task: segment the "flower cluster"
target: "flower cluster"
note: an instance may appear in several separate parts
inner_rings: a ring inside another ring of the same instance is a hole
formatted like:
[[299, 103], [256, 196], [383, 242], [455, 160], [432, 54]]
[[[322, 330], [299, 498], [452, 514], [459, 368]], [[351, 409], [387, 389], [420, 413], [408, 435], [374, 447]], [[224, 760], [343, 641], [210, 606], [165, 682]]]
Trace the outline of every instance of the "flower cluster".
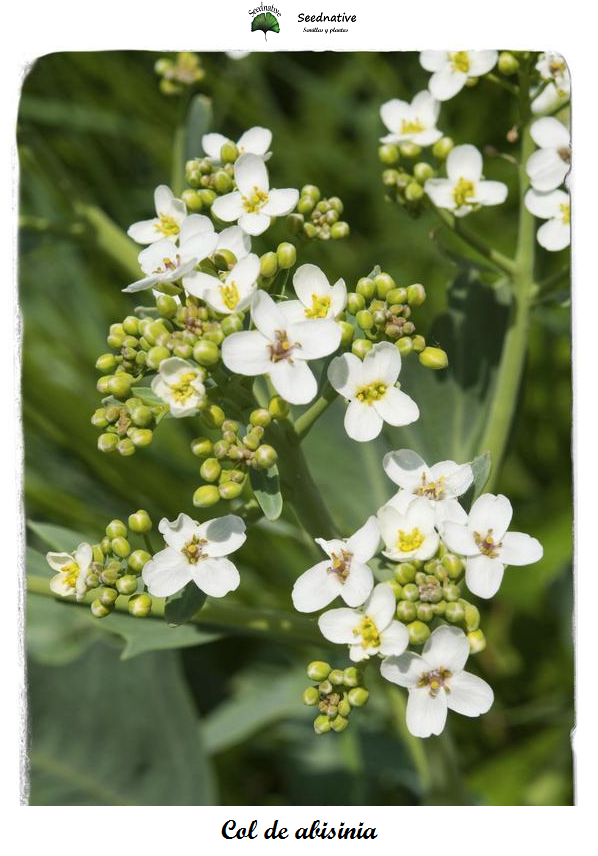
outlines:
[[314, 721], [314, 729], [317, 735], [332, 731], [338, 733], [346, 729], [352, 709], [363, 707], [369, 699], [369, 692], [364, 685], [363, 672], [353, 665], [344, 669], [333, 668], [325, 661], [313, 661], [307, 667], [307, 678], [318, 683], [307, 687], [303, 694], [303, 703], [309, 706], [317, 706], [318, 714]]
[[[347, 645], [350, 660], [363, 664], [372, 657], [382, 658], [381, 673], [385, 678], [410, 689], [407, 723], [413, 734], [424, 737], [442, 731], [448, 707], [472, 717], [486, 712], [492, 702], [492, 692], [482, 680], [462, 671], [469, 652], [477, 653], [486, 646], [478, 608], [460, 596], [463, 585], [477, 597], [490, 598], [498, 591], [506, 565], [528, 565], [541, 559], [543, 551], [538, 541], [526, 534], [508, 531], [512, 515], [512, 506], [504, 495], [483, 494], [476, 499], [467, 513], [460, 500], [474, 484], [473, 465], [444, 461], [429, 467], [414, 451], [400, 450], [386, 455], [383, 469], [400, 490], [348, 539], [316, 540], [327, 556], [298, 578], [291, 593], [295, 608], [303, 613], [322, 610], [339, 596], [347, 606], [324, 611], [317, 622], [324, 637], [334, 643]], [[426, 644], [421, 656], [407, 651], [408, 646]], [[382, 555], [374, 573], [369, 564], [380, 551]]]
[[291, 231], [302, 234], [308, 238], [314, 238], [325, 241], [331, 239], [337, 240], [347, 237], [350, 233], [349, 224], [340, 219], [344, 209], [341, 199], [337, 197], [322, 198], [320, 189], [314, 185], [305, 185], [301, 190], [296, 212], [289, 215], [287, 222]]
[[571, 148], [570, 135], [566, 126], [555, 117], [543, 117], [533, 123], [530, 130], [531, 135], [538, 148], [529, 158], [526, 164], [526, 169], [531, 185], [525, 196], [526, 207], [535, 216], [546, 221], [537, 231], [537, 242], [547, 251], [558, 251], [570, 245], [570, 199], [568, 191], [560, 187], [567, 177], [570, 169], [571, 157]]
[[154, 70], [160, 78], [160, 89], [164, 95], [177, 95], [182, 93], [185, 88], [191, 87], [202, 81], [206, 74], [202, 67], [200, 58], [193, 52], [179, 52], [174, 59], [165, 57], [159, 59], [155, 64]]

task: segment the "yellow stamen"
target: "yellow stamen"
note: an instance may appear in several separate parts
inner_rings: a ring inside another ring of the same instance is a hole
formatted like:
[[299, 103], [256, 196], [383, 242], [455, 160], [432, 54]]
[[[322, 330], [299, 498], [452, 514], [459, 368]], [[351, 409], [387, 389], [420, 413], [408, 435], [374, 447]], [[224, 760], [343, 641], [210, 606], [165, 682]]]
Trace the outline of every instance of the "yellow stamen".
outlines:
[[268, 200], [268, 192], [258, 189], [257, 185], [254, 185], [253, 189], [253, 193], [250, 197], [243, 196], [243, 203], [245, 210], [249, 213], [253, 213], [259, 210]]
[[160, 232], [166, 237], [170, 237], [178, 235], [180, 231], [180, 228], [174, 217], [160, 213], [158, 222], [155, 225], [156, 230]]
[[381, 643], [380, 634], [375, 623], [370, 617], [365, 615], [358, 626], [352, 631], [355, 636], [362, 636], [361, 646], [365, 649], [370, 648], [379, 648]]
[[424, 496], [435, 501], [443, 498], [445, 493], [445, 477], [441, 476], [435, 481], [427, 482], [425, 473], [423, 473], [421, 478], [422, 482], [421, 486], [415, 490], [416, 495]]
[[376, 401], [380, 400], [386, 395], [387, 389], [387, 385], [381, 382], [374, 382], [357, 390], [356, 398], [361, 402], [371, 406]]
[[233, 281], [227, 285], [220, 286], [219, 289], [224, 303], [229, 310], [234, 310], [240, 301], [240, 295], [235, 281]]
[[331, 298], [327, 296], [320, 296], [312, 293], [312, 304], [311, 308], [305, 310], [305, 315], [309, 318], [324, 318], [327, 316], [331, 303]]
[[566, 203], [564, 204], [560, 204], [559, 208], [561, 212], [561, 219], [564, 224], [570, 224], [570, 204]]
[[481, 553], [491, 558], [496, 558], [499, 554], [498, 550], [502, 546], [502, 542], [496, 543], [492, 534], [494, 529], [489, 529], [485, 537], [483, 537], [479, 532], [474, 532], [474, 540]]
[[197, 390], [192, 386], [192, 382], [197, 378], [197, 374], [194, 372], [188, 372], [180, 377], [180, 378], [175, 384], [168, 384], [173, 394], [175, 401], [183, 403], [193, 396], [198, 394]]
[[470, 68], [470, 58], [467, 51], [458, 51], [460, 52], [449, 53], [449, 57], [452, 66], [452, 70], [457, 72], [468, 73]]
[[449, 694], [450, 690], [447, 682], [452, 676], [451, 672], [444, 668], [440, 668], [423, 674], [416, 685], [420, 688], [428, 687], [430, 696], [434, 698], [437, 696], [441, 688], [444, 688], [445, 692]]
[[196, 564], [200, 559], [205, 558], [203, 547], [208, 542], [204, 539], [201, 539], [194, 535], [191, 540], [185, 544], [181, 551], [186, 556], [188, 561], [192, 564]]
[[468, 204], [470, 199], [474, 196], [475, 192], [474, 182], [461, 177], [458, 181], [454, 188], [453, 193], [456, 205], [460, 207]]
[[413, 119], [403, 119], [401, 125], [400, 134], [412, 134], [421, 132], [425, 130], [424, 124], [417, 117]]
[[328, 571], [335, 574], [340, 581], [344, 583], [349, 575], [351, 566], [351, 562], [353, 555], [351, 552], [341, 549], [340, 556], [334, 553], [331, 554], [332, 564]]
[[397, 547], [399, 551], [404, 553], [411, 552], [418, 549], [421, 546], [425, 539], [425, 535], [416, 527], [409, 532], [405, 532], [404, 530], [399, 530], [397, 538]]

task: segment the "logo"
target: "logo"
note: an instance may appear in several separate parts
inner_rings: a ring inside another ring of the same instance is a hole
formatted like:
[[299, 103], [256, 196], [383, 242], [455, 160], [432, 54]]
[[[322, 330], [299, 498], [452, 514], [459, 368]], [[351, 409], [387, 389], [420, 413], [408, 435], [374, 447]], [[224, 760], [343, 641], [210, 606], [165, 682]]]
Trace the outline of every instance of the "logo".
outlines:
[[248, 12], [252, 16], [251, 31], [262, 31], [266, 40], [268, 32], [280, 33], [280, 28], [277, 17], [280, 17], [280, 12], [275, 6], [262, 4], [258, 7]]

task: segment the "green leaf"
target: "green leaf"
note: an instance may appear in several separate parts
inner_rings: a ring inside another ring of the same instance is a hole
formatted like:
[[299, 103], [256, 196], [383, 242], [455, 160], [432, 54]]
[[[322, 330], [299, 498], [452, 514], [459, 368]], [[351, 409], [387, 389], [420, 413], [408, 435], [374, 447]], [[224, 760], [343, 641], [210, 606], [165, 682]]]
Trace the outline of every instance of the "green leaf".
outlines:
[[167, 622], [172, 628], [186, 623], [202, 608], [208, 596], [199, 589], [195, 582], [191, 581], [180, 591], [175, 594], [168, 597], [165, 604], [165, 610], [164, 615]]
[[264, 32], [265, 38], [267, 41], [267, 32], [272, 32], [279, 33], [280, 30], [278, 22], [275, 16], [269, 12], [263, 13], [255, 17], [252, 22], [251, 29], [253, 31], [257, 31], [259, 30]]
[[171, 627], [158, 618], [138, 618], [114, 612], [109, 616], [100, 620], [96, 619], [89, 613], [90, 621], [97, 623], [101, 631], [120, 636], [125, 642], [121, 655], [121, 660], [125, 661], [142, 654], [153, 651], [174, 649], [190, 647], [209, 643], [220, 638], [220, 634], [202, 631], [196, 625], [188, 624], [178, 627]]
[[473, 486], [473, 500], [477, 499], [481, 494], [488, 480], [490, 474], [492, 462], [491, 461], [491, 456], [489, 452], [485, 452], [472, 460], [471, 465], [474, 479]]
[[212, 120], [212, 113], [211, 102], [204, 94], [198, 94], [193, 97], [188, 111], [185, 138], [185, 162], [190, 159], [196, 157], [201, 148], [201, 139], [209, 130]]
[[28, 528], [52, 551], [72, 553], [80, 543], [85, 542], [91, 543], [89, 537], [79, 532], [69, 529], [65, 527], [31, 521], [27, 521]]
[[131, 389], [132, 396], [142, 399], [147, 404], [153, 406], [165, 406], [165, 402], [148, 386], [138, 386]]
[[93, 626], [90, 613], [84, 609], [74, 608], [68, 604], [58, 602], [42, 595], [28, 593], [26, 601], [26, 642], [27, 652], [36, 662], [56, 666], [67, 664], [77, 659], [100, 636], [99, 621]]
[[217, 802], [211, 768], [198, 737], [196, 711], [186, 687], [177, 655], [167, 652], [153, 653], [133, 663], [118, 663], [117, 652], [98, 642], [82, 657], [67, 667], [52, 668], [31, 663], [29, 670], [29, 711], [32, 730], [29, 749], [30, 777], [30, 805], [212, 805]]
[[279, 518], [283, 507], [283, 501], [280, 486], [278, 467], [275, 463], [273, 466], [266, 470], [262, 470], [250, 469], [250, 483], [259, 504], [267, 519], [273, 521]]

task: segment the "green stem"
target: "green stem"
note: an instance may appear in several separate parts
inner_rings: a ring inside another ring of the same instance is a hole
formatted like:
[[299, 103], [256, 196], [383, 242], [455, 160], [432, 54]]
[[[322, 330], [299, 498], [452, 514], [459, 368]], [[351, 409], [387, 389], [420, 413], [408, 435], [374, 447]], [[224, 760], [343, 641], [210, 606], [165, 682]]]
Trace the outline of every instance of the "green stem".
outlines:
[[505, 255], [490, 247], [480, 238], [463, 225], [462, 222], [447, 211], [433, 206], [434, 210], [436, 214], [443, 224], [450, 228], [461, 240], [489, 261], [500, 271], [513, 276], [515, 267], [515, 262]]
[[172, 153], [172, 180], [171, 178], [172, 190], [175, 196], [179, 198], [185, 187], [185, 157], [188, 111], [193, 93], [193, 88], [189, 86], [181, 96], [181, 101], [179, 109], [179, 119], [174, 133]]
[[392, 723], [409, 754], [412, 763], [417, 774], [423, 797], [429, 792], [431, 785], [431, 772], [424, 742], [420, 739], [413, 736], [409, 731], [406, 724], [406, 710], [407, 704], [406, 693], [392, 684], [386, 685], [386, 691], [392, 718]]
[[[230, 606], [218, 603], [207, 602], [191, 622], [200, 626], [221, 627], [234, 631], [255, 634], [266, 637], [273, 637], [278, 640], [287, 640], [313, 645], [317, 637], [315, 621], [296, 614], [281, 611], [257, 609], [240, 606]], [[49, 587], [49, 579], [39, 575], [27, 575], [27, 592], [57, 599]], [[165, 601], [161, 598], [153, 601], [151, 615], [146, 619], [135, 620], [149, 620], [163, 618]], [[96, 598], [97, 594], [90, 591], [82, 601], [63, 601], [75, 607], [88, 606]], [[119, 597], [114, 607], [119, 612], [128, 613], [127, 598]], [[320, 639], [319, 644], [328, 644], [325, 639]]]
[[312, 406], [295, 421], [295, 431], [300, 441], [304, 439], [322, 413], [336, 400], [338, 393], [333, 389], [331, 385], [327, 382], [321, 395]]
[[489, 73], [485, 75], [486, 79], [495, 84], [503, 88], [512, 94], [518, 96], [519, 91], [517, 86], [501, 78], [493, 73]]

